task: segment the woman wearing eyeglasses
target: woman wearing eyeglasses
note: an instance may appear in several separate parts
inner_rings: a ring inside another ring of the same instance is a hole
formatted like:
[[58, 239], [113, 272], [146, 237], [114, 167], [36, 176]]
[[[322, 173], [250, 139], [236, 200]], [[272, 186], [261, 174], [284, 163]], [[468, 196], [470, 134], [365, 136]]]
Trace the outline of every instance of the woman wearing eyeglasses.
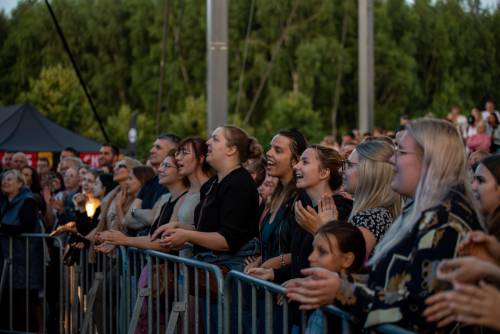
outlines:
[[389, 161], [394, 153], [394, 147], [389, 141], [382, 139], [370, 139], [360, 144], [356, 148], [342, 164], [344, 190], [353, 195], [354, 203], [352, 211], [349, 217], [349, 222], [360, 229], [365, 239], [367, 256], [370, 255], [375, 245], [382, 237], [395, 218], [399, 215], [401, 206], [401, 196], [391, 189], [391, 184], [393, 169]]
[[368, 330], [382, 324], [395, 324], [419, 333], [451, 333], [460, 326], [456, 323], [438, 330], [434, 325], [427, 323], [423, 313], [426, 307], [425, 300], [433, 294], [450, 287], [437, 278], [436, 269], [441, 260], [457, 256], [459, 245], [469, 231], [481, 228], [474, 207], [462, 138], [454, 126], [446, 121], [425, 118], [413, 121], [407, 125], [398, 138], [398, 148], [391, 159], [393, 165], [392, 188], [401, 195], [411, 198], [400, 215], [391, 225], [377, 245], [369, 263], [370, 269], [367, 284], [352, 284], [338, 274], [319, 268], [310, 268], [302, 272], [308, 277], [293, 282], [287, 289], [287, 297], [302, 304], [301, 309], [312, 309], [333, 303], [345, 309], [362, 321]]
[[[178, 167], [179, 174], [189, 180], [189, 189], [180, 204], [179, 209], [173, 214], [169, 223], [157, 229], [151, 238], [155, 240], [165, 232], [177, 228], [181, 228], [191, 230], [195, 230], [194, 212], [196, 207], [200, 201], [200, 189], [210, 178], [213, 174], [213, 170], [206, 160], [208, 147], [205, 140], [199, 137], [188, 137], [179, 142], [179, 147], [175, 155], [175, 160]], [[180, 256], [187, 257], [192, 257], [192, 246], [185, 246], [180, 252]]]
[[165, 231], [160, 242], [166, 249], [182, 249], [187, 243], [194, 244], [193, 251], [195, 257], [200, 260], [213, 263], [227, 269], [242, 270], [245, 256], [255, 255], [255, 251], [250, 242], [258, 233], [258, 194], [256, 185], [248, 171], [241, 165], [250, 158], [254, 158], [257, 151], [257, 142], [246, 134], [243, 130], [234, 126], [226, 125], [216, 128], [207, 142], [208, 149], [206, 159], [217, 174], [203, 185], [201, 189], [200, 201], [194, 213], [194, 222], [197, 230], [178, 228]]
[[[147, 217], [151, 226], [150, 233], [152, 234], [170, 222], [172, 216], [174, 212], [178, 212], [181, 205], [181, 202], [187, 193], [187, 187], [189, 183], [187, 179], [179, 174], [178, 167], [175, 160], [175, 150], [171, 150], [158, 168], [158, 174], [159, 184], [169, 190], [169, 192], [161, 196], [153, 208], [153, 213], [151, 217]], [[107, 243], [118, 246], [122, 245], [131, 247], [135, 247], [143, 249], [151, 249], [160, 251], [164, 250], [157, 240], [152, 242], [150, 235], [133, 237], [125, 235], [123, 232], [115, 230], [108, 230], [100, 234], [100, 239]]]

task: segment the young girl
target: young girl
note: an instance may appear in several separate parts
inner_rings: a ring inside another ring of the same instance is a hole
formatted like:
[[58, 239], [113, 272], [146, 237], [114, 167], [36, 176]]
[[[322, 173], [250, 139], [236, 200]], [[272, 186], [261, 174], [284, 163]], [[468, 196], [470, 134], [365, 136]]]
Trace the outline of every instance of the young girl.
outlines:
[[[313, 250], [308, 259], [311, 267], [317, 267], [326, 269], [343, 275], [355, 273], [361, 268], [364, 262], [365, 254], [365, 242], [361, 231], [357, 228], [346, 222], [338, 221], [331, 221], [320, 227], [313, 241]], [[306, 333], [324, 333], [323, 324], [324, 326], [324, 317], [322, 311], [316, 310], [309, 318]]]

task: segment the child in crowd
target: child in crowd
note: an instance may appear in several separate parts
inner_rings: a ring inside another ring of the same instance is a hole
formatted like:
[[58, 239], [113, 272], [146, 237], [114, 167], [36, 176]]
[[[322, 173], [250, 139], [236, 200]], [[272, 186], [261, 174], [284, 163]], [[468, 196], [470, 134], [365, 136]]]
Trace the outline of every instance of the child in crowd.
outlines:
[[[337, 221], [331, 221], [319, 228], [314, 238], [313, 245], [313, 250], [308, 259], [311, 267], [320, 267], [343, 275], [355, 273], [361, 268], [364, 262], [365, 254], [365, 241], [363, 235], [360, 230], [347, 222]], [[325, 319], [321, 310], [315, 310], [309, 318], [306, 333], [324, 333], [324, 323]]]

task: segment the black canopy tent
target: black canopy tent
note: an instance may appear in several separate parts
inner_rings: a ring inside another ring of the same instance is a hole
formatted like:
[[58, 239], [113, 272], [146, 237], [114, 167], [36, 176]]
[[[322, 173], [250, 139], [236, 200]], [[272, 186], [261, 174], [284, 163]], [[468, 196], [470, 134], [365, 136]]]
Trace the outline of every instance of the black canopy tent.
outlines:
[[100, 147], [99, 143], [95, 141], [76, 134], [65, 128], [51, 121], [39, 113], [34, 106], [29, 103], [24, 104], [0, 107], [0, 151], [34, 151], [59, 152], [68, 147], [72, 147], [81, 152], [98, 152]]

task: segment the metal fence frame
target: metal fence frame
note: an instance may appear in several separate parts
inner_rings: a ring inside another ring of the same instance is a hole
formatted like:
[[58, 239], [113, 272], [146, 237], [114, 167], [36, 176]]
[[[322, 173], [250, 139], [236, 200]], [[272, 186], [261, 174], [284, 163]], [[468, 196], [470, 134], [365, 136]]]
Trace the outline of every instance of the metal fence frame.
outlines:
[[[5, 297], [8, 292], [9, 304], [10, 311], [13, 309], [13, 287], [14, 281], [13, 273], [14, 269], [13, 250], [14, 240], [20, 240], [24, 239], [25, 249], [27, 254], [25, 263], [26, 267], [26, 290], [29, 290], [30, 282], [29, 278], [30, 276], [30, 240], [41, 240], [43, 252], [42, 267], [42, 277], [41, 290], [43, 294], [42, 299], [42, 333], [46, 333], [47, 329], [47, 268], [51, 259], [46, 242], [49, 240], [55, 242], [58, 246], [58, 251], [54, 256], [58, 258], [59, 262], [58, 270], [59, 280], [59, 286], [64, 288], [59, 290], [58, 303], [59, 333], [65, 333], [70, 331], [65, 320], [68, 314], [66, 306], [68, 303], [69, 290], [65, 282], [67, 282], [67, 274], [63, 267], [64, 245], [60, 239], [50, 237], [46, 234], [40, 233], [27, 233], [14, 236], [10, 235], [2, 234], [1, 238], [8, 238], [9, 246], [9, 253], [4, 260], [2, 272], [0, 275], [0, 299]], [[28, 323], [30, 318], [29, 309], [29, 293], [26, 293], [26, 307], [27, 311], [25, 317], [25, 329], [30, 328]], [[8, 321], [9, 331], [13, 331], [14, 318], [12, 312], [10, 312]]]
[[[209, 325], [211, 321], [211, 310], [214, 306], [210, 298], [210, 287], [214, 288], [216, 292], [215, 308], [217, 309], [217, 322], [216, 329], [217, 333], [221, 333], [223, 328], [223, 319], [224, 279], [220, 268], [212, 264], [150, 250], [142, 250], [135, 248], [128, 248], [121, 251], [126, 252], [127, 256], [122, 257], [123, 268], [128, 268], [128, 272], [124, 272], [124, 283], [126, 294], [126, 304], [131, 308], [127, 310], [125, 317], [128, 322], [128, 333], [133, 333], [138, 323], [138, 317], [143, 304], [147, 299], [148, 333], [160, 332], [161, 324], [161, 315], [158, 310], [164, 309], [164, 316], [170, 317], [165, 331], [168, 333], [175, 332], [178, 319], [182, 320], [182, 331], [187, 334], [191, 326], [195, 333], [199, 333], [200, 317], [199, 312], [194, 312], [194, 330], [190, 324], [189, 308], [193, 306], [196, 311], [204, 307], [205, 313], [205, 324]], [[146, 266], [148, 273], [148, 279], [147, 288], [139, 289], [137, 282], [138, 278], [137, 261], [138, 256], [143, 258], [140, 265], [142, 271]], [[200, 273], [204, 276], [205, 291], [200, 291]], [[200, 303], [200, 295], [205, 292], [205, 297]], [[204, 332], [211, 332], [208, 325]], [[192, 287], [189, 281], [193, 280]], [[211, 274], [214, 280], [210, 280]]]
[[[219, 267], [208, 263], [151, 250], [145, 250], [129, 247], [118, 247], [112, 256], [96, 253], [96, 262], [90, 265], [88, 250], [81, 251], [79, 262], [69, 267], [64, 265], [64, 244], [60, 238], [50, 237], [46, 234], [34, 233], [15, 236], [1, 235], [9, 239], [9, 256], [5, 260], [5, 265], [0, 277], [0, 298], [4, 298], [8, 292], [12, 309], [13, 281], [13, 239], [25, 239], [26, 251], [30, 248], [30, 239], [42, 239], [43, 246], [42, 311], [42, 332], [47, 333], [47, 266], [51, 259], [47, 247], [47, 242], [55, 242], [57, 251], [52, 255], [59, 258], [57, 270], [59, 280], [58, 311], [58, 329], [60, 334], [81, 332], [85, 334], [94, 332], [97, 325], [94, 313], [97, 299], [101, 304], [96, 312], [103, 312], [103, 324], [104, 332], [115, 333], [134, 333], [139, 319], [139, 314], [144, 304], [147, 311], [147, 321], [148, 333], [160, 333], [162, 316], [165, 320], [162, 332], [173, 333], [180, 329], [184, 334], [192, 331], [200, 333], [200, 324], [205, 323], [205, 332], [210, 333], [211, 314], [213, 309], [217, 312], [215, 328], [216, 333], [231, 333], [232, 313], [236, 316], [237, 333], [243, 333], [243, 314], [242, 310], [244, 285], [251, 286], [245, 293], [251, 293], [251, 329], [252, 333], [257, 333], [257, 291], [263, 291], [266, 312], [264, 320], [265, 333], [273, 333], [273, 296], [285, 295], [285, 287], [253, 277], [237, 271], [230, 271], [225, 279]], [[360, 325], [352, 315], [334, 306], [330, 305], [321, 309], [324, 315], [329, 315], [340, 319], [341, 333], [347, 334], [352, 332], [353, 325]], [[374, 332], [386, 334], [412, 334], [413, 332], [391, 324], [384, 324], [373, 329]], [[283, 309], [283, 332], [288, 332], [288, 302], [285, 297]], [[139, 288], [139, 278], [143, 270], [148, 270], [147, 287]], [[26, 284], [29, 288], [29, 251], [25, 264], [27, 264]], [[307, 323], [305, 312], [302, 312], [302, 333]], [[29, 322], [29, 311], [24, 320]], [[9, 322], [12, 331], [12, 313]], [[194, 305], [195, 312], [189, 318]], [[234, 313], [234, 302], [238, 310]], [[178, 320], [182, 320], [181, 325], [177, 325]], [[164, 293], [160, 292], [162, 285]], [[111, 318], [106, 319], [107, 313]], [[198, 312], [201, 308], [205, 312]], [[27, 303], [29, 298], [26, 293]]]
[[[237, 304], [238, 310], [237, 314], [238, 320], [237, 328], [239, 333], [242, 332], [243, 325], [242, 320], [242, 284], [250, 285], [251, 289], [252, 317], [252, 333], [257, 333], [256, 305], [257, 289], [259, 288], [264, 290], [266, 308], [265, 333], [273, 333], [273, 314], [267, 310], [272, 310], [271, 306], [273, 301], [272, 294], [283, 296], [285, 295], [285, 288], [280, 285], [253, 277], [237, 271], [230, 271], [226, 278], [225, 285], [227, 302], [225, 305], [225, 333], [231, 333], [231, 315], [230, 304], [232, 303], [231, 284], [236, 283], [237, 287]], [[341, 320], [341, 333], [346, 334], [351, 333], [351, 327], [353, 323], [356, 323], [356, 319], [348, 313], [332, 305], [330, 305], [321, 309], [324, 315], [333, 315]], [[288, 322], [288, 306], [289, 302], [284, 297], [283, 304], [283, 333], [289, 333]], [[307, 323], [306, 312], [301, 312], [301, 331], [305, 332]], [[325, 331], [327, 329], [325, 323]]]

